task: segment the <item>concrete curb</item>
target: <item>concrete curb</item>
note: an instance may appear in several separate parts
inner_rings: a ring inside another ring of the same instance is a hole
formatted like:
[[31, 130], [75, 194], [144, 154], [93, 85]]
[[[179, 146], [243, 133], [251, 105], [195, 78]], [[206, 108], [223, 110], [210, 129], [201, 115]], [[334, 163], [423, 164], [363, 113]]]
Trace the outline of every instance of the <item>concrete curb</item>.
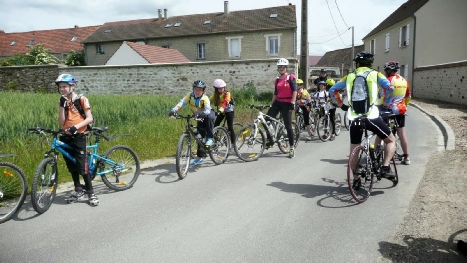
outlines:
[[440, 117], [426, 110], [422, 107], [414, 102], [410, 102], [409, 105], [414, 107], [416, 108], [430, 117], [433, 121], [439, 128], [444, 138], [444, 144], [443, 146], [445, 150], [455, 150], [455, 135], [451, 127]]

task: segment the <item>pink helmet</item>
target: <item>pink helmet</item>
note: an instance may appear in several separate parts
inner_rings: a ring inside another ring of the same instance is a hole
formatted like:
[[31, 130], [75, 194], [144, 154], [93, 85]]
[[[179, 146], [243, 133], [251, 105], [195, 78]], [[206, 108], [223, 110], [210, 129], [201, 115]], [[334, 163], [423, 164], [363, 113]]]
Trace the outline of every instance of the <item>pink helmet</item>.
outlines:
[[226, 87], [226, 83], [221, 79], [218, 79], [214, 80], [213, 84], [214, 88], [222, 88]]

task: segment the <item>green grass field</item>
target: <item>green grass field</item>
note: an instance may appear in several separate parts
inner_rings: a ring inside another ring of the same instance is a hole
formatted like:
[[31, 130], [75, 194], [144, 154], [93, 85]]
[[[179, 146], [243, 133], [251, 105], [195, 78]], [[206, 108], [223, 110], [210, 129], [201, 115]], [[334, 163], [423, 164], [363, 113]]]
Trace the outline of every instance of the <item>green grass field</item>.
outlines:
[[[108, 126], [107, 135], [112, 136], [120, 134], [130, 134], [134, 136], [124, 136], [108, 142], [103, 140], [100, 145], [100, 152], [102, 153], [113, 145], [128, 145], [138, 154], [141, 162], [160, 158], [174, 156], [178, 139], [184, 128], [184, 124], [181, 120], [169, 119], [168, 112], [180, 100], [182, 96], [128, 95], [87, 95], [90, 102], [94, 120], [94, 126]], [[59, 94], [1, 92], [0, 101], [0, 140], [1, 154], [13, 154], [17, 155], [0, 160], [14, 163], [22, 168], [31, 184], [34, 171], [41, 160], [45, 151], [51, 148], [43, 136], [28, 133], [27, 128], [37, 127], [59, 129], [57, 117]], [[250, 123], [251, 110], [247, 108], [248, 104], [254, 103], [259, 104], [258, 99], [268, 104], [273, 94], [262, 94], [258, 96], [252, 95], [251, 90], [243, 90], [233, 91], [236, 103], [236, 121], [243, 123]], [[59, 182], [71, 181], [71, 177], [66, 169], [64, 159], [59, 157]], [[187, 106], [179, 112], [187, 115], [190, 111]]]

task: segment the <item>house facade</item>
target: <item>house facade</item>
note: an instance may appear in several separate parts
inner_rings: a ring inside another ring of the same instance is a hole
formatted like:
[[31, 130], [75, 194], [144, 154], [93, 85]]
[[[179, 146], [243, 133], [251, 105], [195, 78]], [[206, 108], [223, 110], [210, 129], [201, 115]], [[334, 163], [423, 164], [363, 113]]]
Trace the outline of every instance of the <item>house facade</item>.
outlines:
[[162, 17], [161, 10], [158, 18], [128, 21], [112, 22], [106, 23], [83, 41], [87, 65], [105, 65], [125, 40], [137, 43], [179, 50], [191, 62], [204, 61], [266, 59], [283, 57], [292, 58], [296, 56], [297, 30], [295, 6], [290, 4], [286, 6], [273, 7], [253, 10], [233, 11], [228, 11], [228, 1], [224, 1], [224, 12], [181, 16], [167, 17], [167, 9]]
[[[467, 1], [463, 0], [409, 0], [400, 7], [363, 38], [365, 50], [375, 54], [373, 68], [382, 70], [385, 63], [389, 61], [398, 61], [401, 66], [399, 73], [411, 83], [413, 96], [444, 100], [463, 104], [467, 104], [467, 86], [461, 79], [455, 76], [460, 74], [465, 75], [466, 70], [462, 62], [467, 60], [467, 50], [465, 46], [467, 39], [466, 29], [467, 19], [465, 12], [467, 8]], [[439, 93], [441, 87], [456, 89], [446, 92], [446, 96]], [[436, 76], [429, 81], [429, 75]]]

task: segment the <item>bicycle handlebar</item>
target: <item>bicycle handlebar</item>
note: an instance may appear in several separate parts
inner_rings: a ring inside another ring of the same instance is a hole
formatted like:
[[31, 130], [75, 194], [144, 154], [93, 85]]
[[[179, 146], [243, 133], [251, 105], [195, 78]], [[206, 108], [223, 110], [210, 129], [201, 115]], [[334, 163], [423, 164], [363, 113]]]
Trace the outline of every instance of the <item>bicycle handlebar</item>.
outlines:
[[247, 106], [251, 109], [253, 109], [254, 108], [259, 110], [263, 110], [272, 107], [269, 105], [256, 105], [258, 106], [251, 104]]

